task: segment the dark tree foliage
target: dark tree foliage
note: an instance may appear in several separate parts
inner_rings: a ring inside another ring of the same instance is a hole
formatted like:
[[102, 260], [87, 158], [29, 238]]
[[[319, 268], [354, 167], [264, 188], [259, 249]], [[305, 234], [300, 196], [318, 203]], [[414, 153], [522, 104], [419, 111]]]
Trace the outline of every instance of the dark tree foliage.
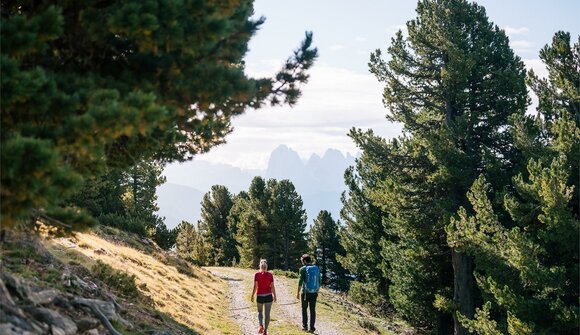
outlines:
[[77, 217], [78, 210], [60, 206], [65, 198], [79, 191], [84, 181], [99, 177], [112, 167], [124, 169], [142, 160], [186, 160], [224, 141], [224, 136], [231, 131], [230, 119], [249, 108], [259, 108], [265, 104], [295, 104], [300, 94], [299, 86], [308, 80], [307, 72], [317, 55], [317, 50], [311, 47], [312, 35], [308, 32], [304, 41], [273, 78], [248, 78], [244, 72], [243, 59], [248, 49], [248, 42], [265, 19], [252, 20], [253, 0], [222, 2], [200, 0], [127, 0], [123, 1], [70, 1], [46, 2], [3, 1], [1, 5], [1, 32], [0, 80], [2, 88], [0, 137], [1, 143], [1, 220], [5, 226], [29, 220], [32, 214], [52, 222], [87, 222]]
[[[417, 17], [407, 23], [408, 37], [399, 30], [388, 49], [389, 59], [384, 60], [379, 49], [371, 55], [370, 70], [385, 86], [383, 101], [389, 109], [388, 120], [403, 123], [403, 135], [385, 144], [382, 155], [390, 173], [372, 193], [373, 203], [386, 213], [382, 220], [385, 228], [395, 236], [383, 244], [383, 254], [390, 269], [390, 301], [397, 310], [414, 324], [443, 333], [467, 334], [468, 330], [460, 323], [458, 314], [473, 317], [479, 296], [474, 278], [472, 257], [448, 243], [445, 228], [461, 206], [468, 206], [467, 191], [481, 172], [492, 182], [494, 192], [500, 193], [509, 183], [517, 163], [518, 152], [513, 143], [511, 128], [512, 115], [523, 115], [528, 103], [523, 62], [511, 50], [505, 33], [488, 20], [483, 7], [465, 0], [421, 0], [417, 6]], [[449, 309], [438, 309], [434, 306], [436, 295], [454, 300]], [[448, 320], [453, 315], [453, 326]]]
[[286, 179], [278, 182], [270, 180], [268, 184], [271, 188], [271, 197], [269, 201], [269, 231], [271, 250], [272, 263], [273, 267], [285, 270], [295, 270], [301, 265], [300, 261], [300, 257], [307, 248], [305, 234], [306, 222], [307, 218], [302, 199], [295, 189], [293, 183]]
[[207, 249], [208, 259], [208, 265], [230, 265], [233, 259], [239, 258], [236, 246], [235, 236], [233, 234], [228, 223], [228, 216], [233, 206], [233, 196], [225, 186], [219, 185], [214, 185], [209, 192], [204, 195], [201, 205], [201, 219], [199, 225], [199, 231], [203, 238]]
[[[382, 223], [382, 217], [386, 215], [380, 208], [374, 205], [371, 199], [371, 193], [386, 176], [385, 170], [379, 162], [380, 156], [384, 150], [385, 142], [377, 137], [370, 131], [363, 133], [354, 129], [348, 134], [363, 151], [360, 157], [356, 161], [356, 165], [347, 169], [344, 176], [347, 191], [343, 193], [341, 198], [343, 206], [341, 210], [341, 216], [343, 223], [339, 232], [340, 242], [345, 251], [345, 255], [338, 255], [337, 259], [345, 269], [355, 276], [357, 280], [365, 283], [376, 292], [372, 294], [377, 297], [384, 297], [388, 295], [388, 288], [390, 268], [385, 258], [381, 256], [380, 250], [383, 243], [389, 236]], [[386, 312], [386, 302], [378, 304], [373, 303], [373, 309], [379, 309], [379, 312]]]
[[126, 170], [114, 169], [102, 176], [86, 181], [81, 191], [69, 198], [67, 206], [84, 209], [101, 224], [118, 228], [138, 234], [144, 237], [151, 237], [164, 249], [170, 249], [175, 243], [176, 231], [168, 229], [164, 223], [164, 219], [157, 214], [158, 208], [156, 203], [157, 199], [156, 191], [157, 187], [164, 183], [166, 178], [162, 176], [163, 165], [154, 161], [142, 161]]
[[299, 258], [307, 249], [305, 229], [306, 225], [306, 216], [301, 197], [296, 191], [294, 185], [288, 180], [279, 181], [272, 179], [266, 181], [260, 177], [255, 177], [252, 181], [248, 191], [239, 194], [229, 216], [230, 226], [235, 226], [237, 231], [236, 237], [240, 256], [240, 265], [247, 267], [257, 267], [261, 258], [267, 259], [270, 269], [297, 270], [300, 264]]
[[310, 229], [309, 234], [309, 249], [316, 260], [316, 264], [320, 267], [321, 273], [322, 285], [335, 289], [344, 289], [346, 282], [345, 278], [346, 274], [345, 270], [337, 260], [337, 256], [344, 255], [344, 250], [340, 243], [340, 238], [338, 234], [340, 223], [333, 220], [331, 214], [325, 210], [321, 210]]
[[266, 232], [267, 228], [267, 220], [263, 213], [258, 208], [257, 203], [255, 198], [250, 197], [249, 199], [241, 198], [236, 199], [236, 205], [233, 207], [240, 211], [236, 214], [236, 226], [238, 227], [236, 237], [241, 266], [252, 268], [257, 268], [261, 258], [267, 258], [267, 251], [269, 244], [268, 237]]
[[[531, 71], [528, 77], [532, 88], [539, 98], [538, 115], [535, 119], [526, 116], [518, 118], [515, 144], [524, 154], [527, 165], [513, 180], [515, 192], [505, 195], [504, 208], [494, 209], [489, 198], [490, 185], [482, 175], [474, 184], [468, 196], [475, 213], [471, 215], [462, 207], [459, 212], [459, 218], [451, 222], [448, 231], [451, 242], [475, 257], [477, 283], [483, 294], [484, 302], [474, 318], [462, 317], [462, 324], [479, 334], [577, 334], [579, 330], [579, 283], [580, 226], [578, 206], [580, 139], [579, 99], [580, 79], [580, 41], [571, 47], [569, 33], [557, 32], [552, 42], [541, 50], [540, 57], [548, 67], [549, 77], [541, 80]], [[500, 215], [506, 210], [513, 223], [507, 226]]]

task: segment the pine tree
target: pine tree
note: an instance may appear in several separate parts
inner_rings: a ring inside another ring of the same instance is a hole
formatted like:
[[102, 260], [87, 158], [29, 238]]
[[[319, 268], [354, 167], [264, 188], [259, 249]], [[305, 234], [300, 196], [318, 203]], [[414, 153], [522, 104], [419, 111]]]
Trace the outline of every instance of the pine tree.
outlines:
[[[349, 134], [362, 151], [361, 156], [356, 161], [356, 165], [347, 169], [344, 175], [345, 183], [348, 190], [340, 197], [343, 205], [340, 215], [344, 223], [343, 227], [339, 232], [341, 244], [345, 251], [345, 256], [338, 255], [337, 259], [343, 266], [356, 276], [357, 280], [377, 286], [376, 296], [386, 296], [388, 292], [388, 283], [389, 271], [384, 272], [383, 269], [389, 268], [381, 254], [376, 250], [381, 250], [382, 243], [389, 235], [385, 230], [382, 224], [382, 218], [385, 214], [381, 209], [373, 204], [370, 193], [376, 188], [378, 183], [386, 177], [384, 170], [373, 153], [383, 152], [384, 142], [375, 136], [371, 130], [365, 133], [353, 129]], [[380, 308], [385, 307], [382, 303]]]
[[221, 185], [214, 185], [209, 192], [205, 194], [202, 201], [201, 214], [201, 218], [199, 228], [206, 244], [208, 254], [213, 256], [209, 260], [209, 265], [217, 265], [221, 266], [231, 264], [231, 260], [238, 257], [235, 238], [232, 234], [228, 221], [228, 216], [233, 205], [232, 195], [226, 187]]
[[126, 192], [123, 197], [127, 214], [127, 220], [132, 222], [133, 225], [144, 227], [145, 231], [151, 236], [155, 236], [155, 232], [158, 226], [163, 225], [163, 218], [159, 217], [156, 213], [159, 209], [156, 203], [157, 197], [156, 193], [157, 187], [164, 183], [167, 179], [162, 175], [163, 169], [162, 164], [154, 161], [143, 161], [130, 168], [126, 174], [124, 179]]
[[237, 243], [237, 247], [240, 258], [240, 265], [245, 267], [257, 268], [260, 258], [265, 258], [271, 254], [270, 244], [267, 244], [269, 238], [268, 234], [269, 208], [268, 202], [270, 197], [270, 193], [265, 180], [261, 177], [257, 176], [252, 179], [248, 192], [241, 192], [235, 199], [235, 203], [228, 218], [230, 227], [236, 227], [237, 232], [235, 236]]
[[299, 258], [307, 249], [305, 234], [306, 216], [301, 197], [296, 191], [294, 185], [288, 180], [278, 181], [274, 179], [265, 180], [257, 175], [251, 182], [248, 192], [242, 192], [236, 196], [234, 204], [229, 214], [228, 221], [229, 226], [236, 231], [237, 248], [239, 252], [241, 265], [247, 267], [257, 267], [261, 257], [267, 259], [270, 268], [293, 269], [297, 269], [300, 263]]
[[203, 266], [208, 264], [208, 256], [206, 247], [202, 236], [193, 224], [183, 220], [176, 228], [177, 233], [175, 245], [177, 254], [181, 257], [198, 265]]
[[112, 169], [104, 175], [96, 178], [86, 180], [81, 191], [68, 199], [67, 205], [85, 209], [101, 224], [115, 227], [144, 236], [151, 237], [161, 246], [169, 249], [174, 243], [175, 232], [168, 230], [164, 223], [164, 219], [157, 214], [158, 208], [156, 203], [157, 199], [156, 191], [157, 187], [165, 182], [165, 178], [162, 174], [164, 165], [155, 161], [142, 161], [125, 171], [121, 169]]
[[[417, 7], [417, 18], [407, 23], [408, 37], [404, 37], [401, 31], [397, 33], [388, 49], [390, 61], [383, 61], [380, 49], [371, 55], [371, 71], [381, 81], [385, 82], [384, 101], [390, 112], [388, 120], [404, 123], [404, 134], [398, 141], [390, 143], [390, 161], [397, 176], [390, 176], [383, 182], [384, 195], [378, 197], [375, 203], [389, 213], [385, 221], [398, 235], [395, 243], [385, 248], [385, 253], [393, 259], [399, 254], [408, 263], [395, 265], [403, 268], [392, 278], [391, 297], [396, 308], [405, 314], [411, 313], [413, 322], [425, 324], [419, 316], [437, 315], [432, 309], [435, 291], [445, 296], [451, 290], [455, 307], [452, 311], [455, 335], [469, 333], [459, 322], [458, 314], [473, 317], [478, 296], [473, 275], [473, 261], [470, 256], [452, 247], [448, 249], [444, 228], [459, 208], [468, 204], [466, 193], [479, 174], [484, 173], [493, 183], [494, 190], [502, 190], [509, 182], [517, 153], [511, 143], [510, 121], [512, 114], [523, 115], [528, 101], [525, 84], [525, 69], [523, 63], [511, 50], [505, 33], [488, 20], [483, 7], [465, 0], [421, 0]], [[439, 332], [448, 332], [444, 315], [439, 315], [439, 321], [426, 325], [439, 328]], [[423, 304], [415, 309], [407, 306], [416, 302], [414, 295], [420, 296]], [[408, 281], [409, 273], [419, 275], [418, 286]], [[428, 283], [434, 287], [424, 293], [418, 292]], [[447, 253], [451, 253], [451, 264], [448, 260]], [[453, 281], [449, 282], [451, 270]]]
[[[469, 215], [466, 209], [460, 208], [458, 219], [452, 221], [448, 229], [449, 237], [452, 242], [475, 257], [478, 286], [483, 293], [484, 303], [474, 318], [462, 317], [462, 323], [480, 334], [523, 334], [542, 333], [577, 334], [580, 311], [578, 300], [579, 288], [579, 237], [580, 225], [578, 207], [578, 158], [580, 154], [579, 100], [578, 89], [580, 85], [580, 41], [571, 48], [569, 33], [557, 32], [551, 46], [545, 46], [539, 54], [547, 66], [550, 77], [541, 80], [531, 71], [529, 78], [531, 86], [540, 99], [536, 120], [526, 117], [519, 117], [515, 145], [521, 149], [528, 167], [513, 179], [513, 194], [505, 194], [504, 208], [494, 209], [489, 199], [490, 186], [482, 175], [472, 186], [469, 196], [475, 214]], [[502, 211], [507, 211], [512, 222], [502, 221]]]
[[243, 208], [239, 216], [238, 229], [236, 237], [238, 244], [238, 250], [240, 257], [240, 265], [244, 267], [253, 268], [257, 268], [261, 258], [266, 258], [264, 247], [267, 240], [267, 235], [265, 233], [267, 222], [263, 214], [256, 208], [255, 204], [250, 200], [241, 199], [240, 204]]
[[273, 78], [248, 78], [244, 72], [243, 59], [248, 49], [248, 43], [265, 18], [253, 19], [253, 0], [221, 3], [210, 1], [147, 0], [119, 2], [93, 2], [27, 3], [7, 1], [2, 3], [0, 78], [2, 88], [0, 137], [1, 185], [1, 219], [4, 226], [31, 220], [31, 214], [51, 223], [65, 220], [79, 211], [61, 206], [66, 198], [81, 190], [84, 180], [102, 176], [110, 167], [127, 168], [142, 160], [161, 159], [165, 161], [186, 160], [224, 141], [224, 136], [232, 130], [229, 120], [249, 108], [259, 108], [267, 103], [294, 105], [300, 95], [299, 86], [308, 80], [308, 72], [318, 52], [311, 47], [312, 36], [309, 32], [301, 46]]
[[344, 255], [344, 250], [340, 243], [340, 238], [338, 234], [339, 223], [334, 221], [330, 213], [325, 210], [321, 210], [310, 229], [309, 234], [309, 248], [312, 252], [317, 264], [321, 270], [322, 285], [337, 289], [336, 288], [344, 287], [344, 280], [345, 270], [337, 260], [337, 255]]
[[270, 252], [269, 258], [273, 261], [273, 268], [280, 268], [284, 270], [297, 270], [300, 265], [300, 256], [307, 250], [307, 246], [305, 230], [307, 217], [306, 212], [303, 208], [303, 202], [301, 197], [296, 191], [293, 183], [286, 179], [278, 182], [272, 179], [267, 182], [270, 190], [268, 233], [269, 238], [267, 242]]

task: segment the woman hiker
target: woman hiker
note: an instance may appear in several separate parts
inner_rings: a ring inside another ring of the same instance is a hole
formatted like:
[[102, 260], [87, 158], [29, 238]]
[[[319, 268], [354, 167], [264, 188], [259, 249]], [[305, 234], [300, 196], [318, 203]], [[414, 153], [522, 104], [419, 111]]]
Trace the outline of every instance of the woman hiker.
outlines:
[[[251, 302], [254, 302], [254, 294], [257, 293], [256, 299], [257, 305], [259, 325], [258, 333], [262, 333], [267, 335], [268, 326], [270, 321], [270, 314], [272, 302], [276, 302], [276, 294], [273, 275], [267, 271], [267, 260], [261, 259], [259, 266], [259, 272], [256, 273], [254, 279], [254, 285], [251, 297]], [[263, 321], [263, 311], [265, 308], [265, 312], [264, 319]]]

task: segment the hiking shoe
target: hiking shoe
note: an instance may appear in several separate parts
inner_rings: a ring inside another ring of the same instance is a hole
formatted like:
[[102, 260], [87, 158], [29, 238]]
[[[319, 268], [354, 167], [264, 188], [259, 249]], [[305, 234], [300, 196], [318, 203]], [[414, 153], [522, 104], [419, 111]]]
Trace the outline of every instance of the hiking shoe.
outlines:
[[311, 329], [307, 332], [312, 333], [316, 332], [315, 331], [315, 329]]
[[267, 331], [264, 331], [263, 335], [267, 335]]
[[260, 325], [258, 331], [259, 335], [260, 334], [264, 333], [265, 335], [267, 334], [264, 332], [264, 329], [262, 325]]
[[302, 331], [307, 332], [308, 332], [308, 328], [306, 327], [302, 327]]

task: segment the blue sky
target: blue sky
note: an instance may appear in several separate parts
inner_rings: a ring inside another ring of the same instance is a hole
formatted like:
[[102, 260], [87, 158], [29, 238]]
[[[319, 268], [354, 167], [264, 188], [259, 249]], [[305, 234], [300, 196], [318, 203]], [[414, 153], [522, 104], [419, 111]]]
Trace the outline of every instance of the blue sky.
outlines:
[[[312, 71], [311, 81], [304, 89], [303, 97], [295, 108], [279, 107], [247, 112], [233, 120], [234, 132], [227, 137], [228, 143], [212, 149], [209, 153], [198, 156], [196, 160], [225, 163], [244, 168], [265, 169], [270, 152], [280, 144], [288, 145], [306, 159], [313, 153], [321, 154], [330, 147], [355, 154], [357, 150], [345, 134], [353, 126], [365, 129], [370, 128], [385, 137], [397, 136], [401, 126], [388, 123], [384, 117], [386, 111], [381, 102], [382, 86], [368, 73], [367, 66], [370, 52], [378, 48], [385, 49], [394, 33], [415, 16], [416, 1], [407, 0], [369, 1], [296, 0], [288, 1], [258, 0], [255, 4], [255, 15], [266, 17], [266, 22], [250, 43], [250, 50], [246, 58], [247, 72], [252, 75], [272, 75], [299, 44], [306, 30], [314, 32], [314, 43], [319, 49], [320, 56]], [[557, 30], [570, 31], [575, 42], [580, 32], [580, 1], [564, 0], [484, 0], [476, 2], [485, 7], [490, 20], [505, 30], [509, 36], [512, 47], [528, 66], [542, 72], [538, 52], [551, 38]], [[171, 174], [167, 173], [168, 181], [171, 182]]]

